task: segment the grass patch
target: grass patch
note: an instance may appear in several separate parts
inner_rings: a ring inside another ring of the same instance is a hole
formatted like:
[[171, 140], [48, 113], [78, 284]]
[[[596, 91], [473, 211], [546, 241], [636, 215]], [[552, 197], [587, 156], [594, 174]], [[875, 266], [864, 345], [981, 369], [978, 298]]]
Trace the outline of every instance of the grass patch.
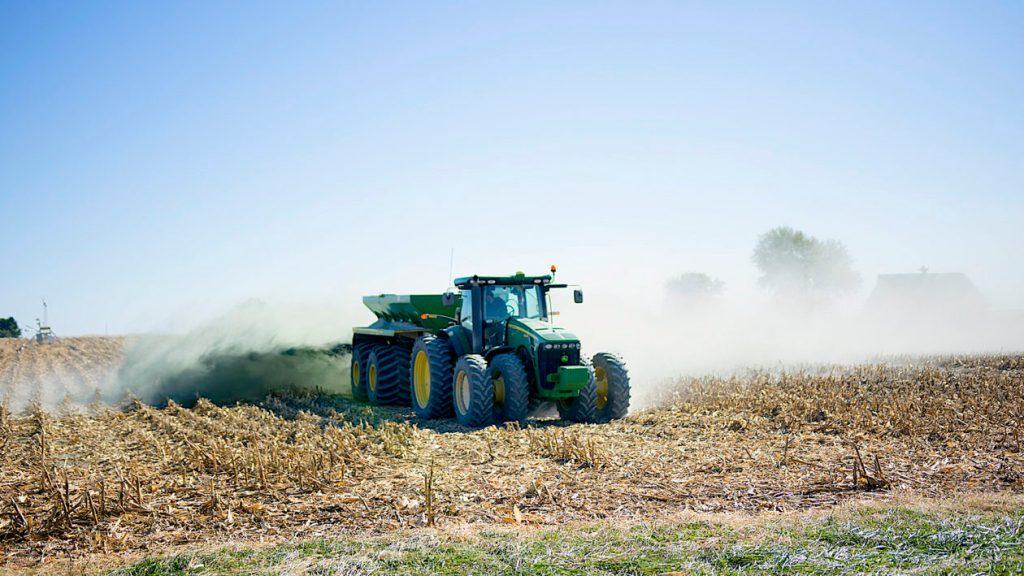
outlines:
[[537, 531], [489, 530], [465, 538], [436, 532], [420, 532], [357, 540], [315, 540], [260, 549], [225, 549], [146, 560], [111, 572], [109, 576], [143, 576], [257, 574], [359, 575], [364, 574], [427, 574], [648, 575], [677, 571], [693, 574], [963, 574], [1024, 574], [1024, 510], [1010, 513], [923, 512], [901, 507], [885, 508], [868, 507], [836, 516], [808, 520], [797, 524], [784, 520], [754, 520], [747, 526], [735, 527], [709, 522], [673, 523], [619, 527], [600, 525]]

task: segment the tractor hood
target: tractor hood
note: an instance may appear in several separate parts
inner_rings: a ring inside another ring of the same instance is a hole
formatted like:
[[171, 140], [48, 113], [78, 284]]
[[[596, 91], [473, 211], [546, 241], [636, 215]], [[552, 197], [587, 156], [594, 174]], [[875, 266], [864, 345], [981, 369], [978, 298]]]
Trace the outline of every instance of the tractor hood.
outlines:
[[590, 374], [589, 368], [581, 364], [581, 345], [576, 335], [550, 323], [534, 319], [512, 318], [507, 323], [507, 342], [510, 347], [520, 352], [524, 351], [529, 354], [531, 372], [539, 395], [548, 399], [570, 398], [578, 395], [580, 390], [589, 382]]
[[535, 319], [517, 318], [513, 318], [509, 320], [508, 326], [509, 330], [517, 331], [525, 334], [538, 343], [561, 343], [578, 342], [579, 340], [576, 335], [564, 329], [547, 322]]

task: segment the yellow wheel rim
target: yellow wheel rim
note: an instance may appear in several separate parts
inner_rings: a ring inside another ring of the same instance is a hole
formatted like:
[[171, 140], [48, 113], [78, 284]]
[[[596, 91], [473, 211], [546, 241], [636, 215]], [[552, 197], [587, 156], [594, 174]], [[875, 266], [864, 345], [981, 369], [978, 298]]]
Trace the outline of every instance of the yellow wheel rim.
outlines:
[[420, 351], [416, 356], [414, 364], [413, 381], [415, 398], [419, 407], [426, 408], [428, 404], [430, 395], [430, 375], [429, 360], [426, 352]]
[[502, 375], [498, 373], [497, 377], [492, 379], [494, 390], [494, 403], [500, 405], [504, 403], [505, 397], [505, 383]]
[[375, 364], [371, 363], [369, 368], [368, 379], [368, 385], [370, 390], [375, 391], [377, 382], [377, 370]]
[[601, 367], [597, 367], [595, 370], [595, 378], [597, 386], [596, 402], [596, 406], [599, 410], [604, 408], [608, 402], [609, 390], [607, 375], [605, 369]]
[[460, 414], [466, 414], [471, 401], [470, 396], [470, 384], [468, 374], [464, 371], [460, 371], [456, 377], [456, 385], [455, 390], [456, 404]]
[[360, 379], [360, 367], [358, 361], [354, 361], [352, 365], [351, 375], [352, 379], [351, 382], [351, 386], [353, 390], [359, 385]]

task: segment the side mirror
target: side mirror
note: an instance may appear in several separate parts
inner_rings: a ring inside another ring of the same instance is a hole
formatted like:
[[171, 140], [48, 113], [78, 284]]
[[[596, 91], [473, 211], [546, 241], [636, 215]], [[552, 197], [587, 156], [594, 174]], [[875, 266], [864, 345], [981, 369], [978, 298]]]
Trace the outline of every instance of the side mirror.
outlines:
[[445, 292], [442, 297], [442, 302], [444, 306], [451, 306], [455, 304], [455, 294], [452, 292]]
[[573, 293], [574, 302], [578, 304], [583, 302], [583, 293], [582, 289], [575, 289]]

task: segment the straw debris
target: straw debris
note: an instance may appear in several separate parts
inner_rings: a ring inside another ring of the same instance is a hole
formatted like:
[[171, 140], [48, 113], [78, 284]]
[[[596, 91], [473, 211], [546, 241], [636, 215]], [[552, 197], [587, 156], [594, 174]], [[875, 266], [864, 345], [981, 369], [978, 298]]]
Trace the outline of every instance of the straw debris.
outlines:
[[656, 407], [606, 425], [570, 425], [554, 420], [533, 421], [525, 425], [469, 431], [450, 422], [416, 422], [406, 409], [369, 409], [337, 396], [305, 393], [280, 395], [256, 404], [218, 406], [202, 399], [191, 409], [172, 403], [161, 409], [135, 401], [122, 408], [100, 406], [54, 415], [36, 407], [2, 413], [0, 435], [0, 544], [7, 562], [29, 564], [48, 558], [107, 554], [198, 542], [308, 538], [426, 526], [518, 524], [554, 525], [605, 518], [652, 518], [675, 511], [766, 511], [830, 507], [852, 498], [886, 498], [892, 491], [937, 496], [977, 492], [1024, 492], [1024, 457], [1020, 444], [1024, 396], [1024, 356], [989, 356], [908, 360], [876, 365], [810, 368], [679, 380]]

